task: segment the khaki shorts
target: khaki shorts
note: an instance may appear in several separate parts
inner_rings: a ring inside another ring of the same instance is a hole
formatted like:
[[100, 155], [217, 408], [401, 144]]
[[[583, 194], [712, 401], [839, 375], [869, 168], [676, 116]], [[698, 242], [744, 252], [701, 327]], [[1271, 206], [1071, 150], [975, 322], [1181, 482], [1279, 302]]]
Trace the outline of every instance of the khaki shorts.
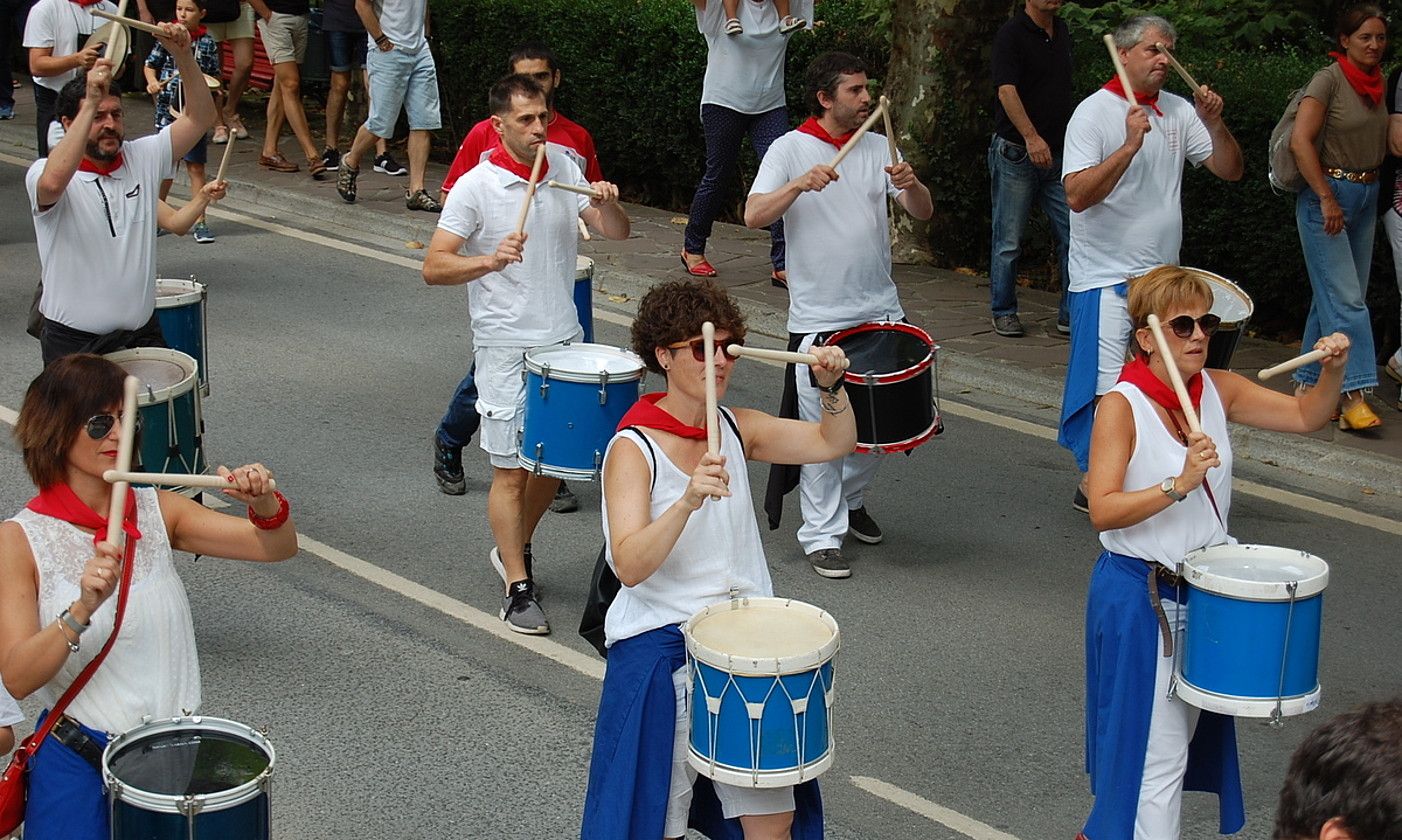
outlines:
[[258, 20], [258, 27], [269, 62], [273, 65], [290, 62], [303, 63], [306, 51], [309, 23], [309, 15], [292, 15], [274, 12], [268, 21]]
[[213, 23], [207, 24], [207, 31], [211, 38], [217, 42], [247, 39], [251, 40], [254, 36], [255, 30], [254, 26], [255, 14], [251, 4], [244, 2], [240, 4], [240, 16], [234, 20], [222, 23]]

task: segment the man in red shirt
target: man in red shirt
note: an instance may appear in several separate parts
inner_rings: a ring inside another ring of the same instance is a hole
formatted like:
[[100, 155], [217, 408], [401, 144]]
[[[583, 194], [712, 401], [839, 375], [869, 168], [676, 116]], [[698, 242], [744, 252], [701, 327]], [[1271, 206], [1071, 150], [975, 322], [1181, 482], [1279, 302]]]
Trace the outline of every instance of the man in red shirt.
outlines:
[[[547, 130], [547, 142], [553, 149], [566, 153], [578, 166], [590, 183], [603, 180], [592, 137], [586, 129], [556, 111], [553, 94], [561, 83], [561, 73], [554, 55], [543, 43], [527, 42], [514, 49], [508, 60], [508, 68], [511, 73], [529, 76], [544, 89], [550, 115]], [[441, 491], [450, 495], [463, 495], [466, 488], [460, 453], [478, 429], [480, 418], [476, 410], [477, 394], [473, 366], [459, 385], [434, 437], [434, 474]], [[458, 179], [488, 157], [500, 144], [500, 137], [487, 118], [478, 123], [471, 129], [460, 147], [441, 188], [440, 202], [446, 202], [448, 194]], [[562, 480], [551, 509], [557, 512], [570, 512], [579, 508], [577, 499]]]

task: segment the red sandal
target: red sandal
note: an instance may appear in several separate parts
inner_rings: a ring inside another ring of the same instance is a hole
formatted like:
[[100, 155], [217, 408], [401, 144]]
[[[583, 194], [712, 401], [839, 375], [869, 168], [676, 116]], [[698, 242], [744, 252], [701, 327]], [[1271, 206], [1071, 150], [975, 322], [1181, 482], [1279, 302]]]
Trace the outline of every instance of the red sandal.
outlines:
[[717, 270], [703, 257], [702, 261], [694, 266], [690, 265], [687, 260], [688, 253], [683, 249], [680, 257], [684, 270], [690, 275], [698, 277], [711, 278], [718, 276]]

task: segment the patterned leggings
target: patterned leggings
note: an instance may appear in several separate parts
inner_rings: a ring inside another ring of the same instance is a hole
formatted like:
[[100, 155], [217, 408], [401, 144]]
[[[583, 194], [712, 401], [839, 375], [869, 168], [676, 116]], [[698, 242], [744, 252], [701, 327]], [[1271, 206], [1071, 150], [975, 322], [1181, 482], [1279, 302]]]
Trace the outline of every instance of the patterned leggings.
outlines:
[[[727, 187], [736, 175], [742, 140], [748, 133], [756, 155], [761, 161], [772, 142], [790, 129], [786, 109], [782, 107], [759, 114], [744, 114], [715, 104], [703, 104], [702, 121], [706, 146], [706, 169], [692, 200], [689, 219], [685, 230], [684, 247], [688, 253], [703, 254], [715, 217], [719, 214]], [[769, 226], [771, 237], [771, 262], [775, 270], [783, 270], [785, 263], [783, 223], [781, 218]]]

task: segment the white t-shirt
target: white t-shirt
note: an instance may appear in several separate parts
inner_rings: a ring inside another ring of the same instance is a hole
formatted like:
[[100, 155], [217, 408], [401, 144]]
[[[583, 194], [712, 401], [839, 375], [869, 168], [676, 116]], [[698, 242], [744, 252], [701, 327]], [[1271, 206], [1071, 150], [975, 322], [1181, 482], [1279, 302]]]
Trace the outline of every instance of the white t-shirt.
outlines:
[[[790, 305], [787, 330], [804, 334], [836, 330], [872, 321], [901, 319], [905, 316], [892, 278], [887, 198], [900, 194], [884, 168], [890, 165], [888, 145], [883, 135], [866, 133], [838, 168], [839, 179], [819, 192], [803, 192], [784, 213]], [[776, 140], [765, 155], [749, 194], [772, 193], [816, 165], [830, 162], [838, 150], [831, 144], [795, 129]]]
[[[40, 0], [28, 13], [22, 45], [26, 48], [52, 48], [53, 57], [63, 57], [77, 53], [92, 33], [106, 23], [104, 19], [93, 17], [90, 10], [97, 9], [116, 14], [117, 8], [115, 4], [106, 0], [90, 7], [83, 7], [68, 0]], [[54, 76], [32, 77], [33, 82], [56, 92], [78, 74], [75, 69]]]
[[[1185, 159], [1198, 166], [1213, 153], [1212, 139], [1190, 101], [1163, 91], [1157, 101], [1163, 117], [1146, 108], [1152, 129], [1118, 183], [1103, 201], [1081, 212], [1071, 212], [1069, 258], [1070, 291], [1077, 292], [1116, 285], [1161, 264], [1178, 264], [1182, 236], [1181, 185]], [[1066, 129], [1062, 177], [1100, 164], [1125, 143], [1126, 100], [1102, 88], [1083, 100], [1076, 109]]]
[[0, 683], [0, 727], [13, 726], [23, 722], [25, 718], [23, 713], [14, 699]]
[[[779, 33], [780, 18], [773, 3], [768, 0], [741, 0], [736, 14], [744, 30], [741, 35], [727, 35], [724, 30], [726, 19], [722, 0], [707, 0], [704, 9], [696, 9], [697, 28], [707, 42], [707, 67], [703, 82], [701, 104], [714, 104], [745, 114], [758, 114], [785, 106], [785, 61], [788, 36]], [[812, 20], [812, 0], [795, 0], [791, 7], [793, 16]]]
[[37, 204], [37, 184], [48, 159], [34, 161], [25, 179], [34, 223], [44, 289], [40, 309], [46, 318], [79, 330], [97, 334], [142, 327], [153, 315], [155, 300], [155, 248], [159, 183], [171, 171], [172, 151], [168, 130], [123, 143], [124, 165], [108, 176], [78, 170], [57, 202], [41, 212]]
[[[466, 284], [474, 346], [537, 346], [568, 340], [579, 332], [578, 316], [572, 302], [578, 246], [578, 217], [589, 205], [589, 197], [547, 187], [544, 182], [551, 179], [564, 183], [587, 186], [581, 171], [566, 154], [547, 148], [548, 173], [542, 174], [525, 227], [527, 236], [522, 260]], [[492, 255], [503, 238], [514, 231], [528, 182], [487, 160], [470, 170], [453, 186], [437, 226], [466, 240], [460, 251], [464, 256]]]
[[[417, 53], [427, 45], [424, 28], [427, 0], [374, 0], [375, 11], [383, 33], [395, 45], [396, 49], [409, 53]], [[372, 50], [378, 49], [367, 33], [368, 48]]]

